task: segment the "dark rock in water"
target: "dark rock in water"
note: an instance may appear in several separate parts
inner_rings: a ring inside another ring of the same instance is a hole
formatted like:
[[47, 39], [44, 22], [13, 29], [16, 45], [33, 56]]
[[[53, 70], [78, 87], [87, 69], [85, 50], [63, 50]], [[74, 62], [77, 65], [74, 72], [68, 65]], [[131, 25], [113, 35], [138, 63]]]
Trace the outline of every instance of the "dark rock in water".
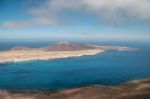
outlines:
[[6, 92], [4, 91], [0, 92], [0, 99], [150, 99], [150, 79], [146, 79], [144, 80], [137, 80], [120, 85], [116, 86], [97, 86], [85, 87], [72, 89], [59, 91], [55, 92], [56, 91], [48, 92]]

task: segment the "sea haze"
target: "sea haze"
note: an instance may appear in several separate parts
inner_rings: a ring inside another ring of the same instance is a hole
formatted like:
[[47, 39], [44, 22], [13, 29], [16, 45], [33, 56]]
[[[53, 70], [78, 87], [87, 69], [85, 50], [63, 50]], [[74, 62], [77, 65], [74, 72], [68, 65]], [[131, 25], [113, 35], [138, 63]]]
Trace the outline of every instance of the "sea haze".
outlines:
[[[93, 85], [117, 85], [125, 82], [131, 80], [145, 78], [149, 78], [150, 76], [150, 60], [149, 62], [150, 56], [150, 44], [141, 42], [136, 43], [134, 42], [81, 42], [83, 43], [99, 45], [116, 45], [134, 47], [139, 48], [139, 50], [133, 51], [111, 51], [91, 56], [85, 56], [73, 58], [57, 59], [46, 61], [32, 61], [15, 63], [11, 64], [11, 63], [4, 65], [0, 65], [0, 89], [5, 90], [19, 90], [42, 91], [57, 90], [77, 87]], [[7, 42], [1, 42], [0, 45], [0, 50], [7, 50], [15, 46], [41, 47], [46, 46], [53, 44], [53, 42], [46, 43], [42, 42], [41, 43], [33, 42], [34, 43], [28, 42], [17, 43], [11, 42], [13, 43]]]

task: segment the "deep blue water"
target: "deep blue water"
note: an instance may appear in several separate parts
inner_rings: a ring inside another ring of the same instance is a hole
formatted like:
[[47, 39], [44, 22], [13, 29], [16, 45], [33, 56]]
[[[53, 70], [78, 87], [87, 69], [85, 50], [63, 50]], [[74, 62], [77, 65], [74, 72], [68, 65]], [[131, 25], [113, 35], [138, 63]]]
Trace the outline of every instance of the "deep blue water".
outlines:
[[[115, 85], [123, 83], [129, 80], [137, 79], [148, 78], [150, 77], [150, 48], [149, 43], [133, 43], [128, 42], [120, 43], [103, 42], [103, 43], [100, 42], [95, 44], [100, 45], [120, 45], [139, 48], [139, 50], [135, 51], [114, 51], [106, 52], [92, 56], [86, 56], [73, 58], [59, 59], [52, 60], [48, 61], [39, 61], [21, 62], [12, 64], [8, 64], [4, 66], [0, 65], [0, 89], [9, 90], [35, 90], [40, 91], [57, 90], [76, 87], [92, 85], [98, 84], [101, 85]], [[0, 50], [4, 50], [13, 47], [11, 46], [16, 46], [18, 43], [17, 44], [13, 43], [1, 42], [0, 45]], [[31, 47], [37, 47], [51, 45], [51, 43], [22, 43], [27, 46]]]

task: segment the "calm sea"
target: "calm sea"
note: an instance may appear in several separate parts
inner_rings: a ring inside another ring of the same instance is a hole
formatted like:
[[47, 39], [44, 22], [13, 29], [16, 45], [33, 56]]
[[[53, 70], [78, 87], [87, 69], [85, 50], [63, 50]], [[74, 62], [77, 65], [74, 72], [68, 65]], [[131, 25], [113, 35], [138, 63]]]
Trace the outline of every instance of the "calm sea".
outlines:
[[[123, 83], [129, 80], [148, 78], [150, 77], [150, 45], [149, 43], [139, 42], [138, 43], [132, 42], [82, 42], [84, 43], [100, 45], [117, 45], [133, 47], [139, 48], [139, 50], [135, 51], [111, 51], [91, 56], [85, 56], [73, 58], [58, 59], [46, 61], [34, 61], [22, 62], [11, 64], [1, 65], [0, 68], [0, 89], [5, 90], [19, 90], [42, 91], [57, 90], [77, 87], [93, 85], [115, 85]], [[0, 42], [0, 50], [6, 50], [11, 48], [14, 46], [18, 46], [39, 47], [48, 46], [54, 43], [50, 42], [18, 42], [20, 43], [14, 42]]]

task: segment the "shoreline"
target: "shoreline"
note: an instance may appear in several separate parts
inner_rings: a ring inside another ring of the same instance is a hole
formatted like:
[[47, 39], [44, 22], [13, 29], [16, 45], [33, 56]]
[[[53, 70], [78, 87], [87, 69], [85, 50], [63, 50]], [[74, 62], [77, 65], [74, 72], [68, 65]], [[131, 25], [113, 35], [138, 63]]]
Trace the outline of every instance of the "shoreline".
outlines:
[[61, 90], [55, 91], [40, 92], [24, 91], [12, 91], [0, 90], [0, 99], [44, 99], [42, 98], [47, 99], [101, 99], [99, 98], [106, 99], [142, 99], [149, 99], [150, 95], [150, 78], [147, 78], [145, 79], [131, 80], [119, 85], [113, 86], [108, 86], [96, 85], [84, 87], [74, 88]]
[[129, 51], [138, 50], [135, 48], [124, 47], [116, 46], [103, 46], [89, 45], [85, 45], [77, 44], [79, 45], [63, 44], [57, 44], [50, 47], [34, 48], [20, 47], [16, 47], [9, 50], [4, 51], [0, 51], [0, 64], [6, 63], [7, 62], [11, 62], [13, 63], [26, 61], [43, 60], [49, 60], [62, 58], [77, 57], [84, 56], [84, 55], [88, 56], [89, 55], [93, 55], [107, 51]]
[[[17, 52], [11, 51], [6, 51], [7, 55], [6, 59], [2, 59], [3, 57], [3, 52], [0, 52], [1, 56], [0, 60], [0, 64], [6, 63], [8, 62], [9, 64], [9, 62], [13, 63], [20, 62], [28, 61], [43, 60], [50, 60], [64, 58], [77, 57], [86, 56], [95, 55], [103, 52], [106, 50], [93, 49], [92, 50], [88, 50], [74, 51], [54, 51], [46, 52], [42, 51], [34, 52], [33, 55], [31, 51], [31, 53], [28, 51], [21, 51]], [[12, 53], [20, 53], [12, 58], [11, 59], [11, 55]], [[29, 55], [27, 55], [27, 57], [20, 54], [21, 53], [26, 53], [23, 55], [27, 54], [31, 54]], [[4, 56], [6, 56], [5, 53], [4, 51]], [[39, 53], [41, 54], [38, 54]]]
[[61, 58], [78, 57], [86, 55], [94, 55], [102, 52], [105, 51], [105, 50], [99, 47], [89, 46], [91, 45], [75, 44], [63, 43], [59, 43], [57, 44], [56, 44], [52, 46], [48, 47], [36, 48], [20, 47], [15, 47], [9, 50], [5, 51], [0, 51], [0, 62], [1, 64], [7, 62], [15, 62], [13, 63], [18, 62], [26, 61], [41, 60], [48, 60]]

